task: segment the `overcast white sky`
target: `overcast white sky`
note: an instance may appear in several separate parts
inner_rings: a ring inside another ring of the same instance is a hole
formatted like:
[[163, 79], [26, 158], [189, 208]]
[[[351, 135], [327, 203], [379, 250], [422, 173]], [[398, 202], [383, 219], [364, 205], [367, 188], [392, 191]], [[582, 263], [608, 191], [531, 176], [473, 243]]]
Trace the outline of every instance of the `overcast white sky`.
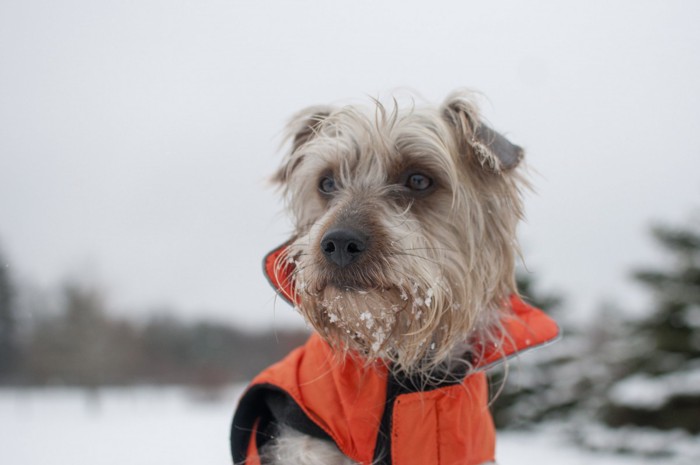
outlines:
[[520, 231], [528, 265], [545, 287], [566, 292], [571, 315], [585, 315], [604, 298], [630, 306], [639, 304], [639, 290], [628, 282], [628, 270], [658, 256], [646, 232], [651, 221], [683, 222], [700, 203], [700, 1], [491, 2], [445, 1], [177, 1], [3, 0], [0, 4], [0, 243], [16, 277], [50, 287], [72, 274], [96, 281], [106, 289], [114, 310], [133, 315], [161, 305], [175, 306], [185, 316], [215, 317], [253, 328], [299, 324], [299, 317], [283, 303], [276, 303], [259, 269], [263, 254], [288, 237], [290, 229], [275, 195], [263, 182], [279, 161], [279, 133], [289, 115], [306, 105], [361, 100], [403, 87], [414, 89], [436, 103], [457, 86], [478, 89], [486, 96], [484, 111], [492, 125], [526, 148], [538, 194], [527, 197], [528, 221]]

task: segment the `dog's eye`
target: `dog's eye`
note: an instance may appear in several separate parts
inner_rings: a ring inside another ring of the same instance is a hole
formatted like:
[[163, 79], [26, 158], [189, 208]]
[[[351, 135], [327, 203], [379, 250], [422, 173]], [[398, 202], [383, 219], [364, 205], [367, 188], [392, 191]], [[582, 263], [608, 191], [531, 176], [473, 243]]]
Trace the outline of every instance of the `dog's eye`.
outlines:
[[327, 194], [331, 193], [337, 190], [336, 182], [331, 176], [325, 176], [321, 178], [318, 188], [321, 193]]
[[431, 187], [433, 183], [433, 180], [427, 176], [420, 173], [416, 173], [409, 175], [406, 181], [406, 186], [412, 190], [417, 191], [423, 191]]

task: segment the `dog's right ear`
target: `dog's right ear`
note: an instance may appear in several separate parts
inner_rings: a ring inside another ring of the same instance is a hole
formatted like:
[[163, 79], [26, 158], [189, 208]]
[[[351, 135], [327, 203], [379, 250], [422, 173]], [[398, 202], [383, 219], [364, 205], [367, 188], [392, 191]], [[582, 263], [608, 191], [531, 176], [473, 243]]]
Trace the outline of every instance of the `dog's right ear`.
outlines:
[[498, 173], [511, 170], [517, 166], [523, 158], [524, 152], [522, 148], [512, 143], [505, 137], [481, 121], [476, 104], [472, 101], [469, 94], [464, 92], [456, 92], [447, 98], [443, 107], [443, 117], [454, 129], [460, 149], [464, 152], [472, 152], [475, 159], [484, 167], [493, 172]]
[[274, 183], [282, 184], [286, 182], [291, 174], [301, 161], [303, 157], [298, 153], [299, 149], [315, 137], [319, 128], [323, 122], [332, 112], [331, 107], [321, 106], [313, 106], [305, 109], [293, 116], [287, 125], [286, 131], [285, 141], [291, 141], [291, 148], [283, 161], [282, 165], [273, 176], [271, 179]]

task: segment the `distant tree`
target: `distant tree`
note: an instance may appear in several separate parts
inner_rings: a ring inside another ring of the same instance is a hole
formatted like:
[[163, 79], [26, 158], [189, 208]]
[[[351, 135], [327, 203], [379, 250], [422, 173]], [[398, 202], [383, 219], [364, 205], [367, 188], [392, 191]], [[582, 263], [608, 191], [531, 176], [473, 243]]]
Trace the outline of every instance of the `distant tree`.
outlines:
[[41, 317], [33, 329], [27, 353], [27, 374], [31, 381], [41, 383], [93, 386], [108, 384], [123, 384], [132, 378], [137, 365], [136, 360], [139, 349], [139, 341], [135, 330], [132, 325], [109, 318], [105, 310], [104, 298], [99, 290], [91, 286], [69, 282], [63, 289], [61, 295], [62, 304], [58, 315]]
[[633, 277], [651, 293], [653, 305], [647, 317], [630, 324], [630, 347], [623, 362], [626, 370], [621, 379], [610, 387], [603, 415], [605, 422], [612, 426], [633, 425], [667, 429], [681, 428], [693, 433], [700, 433], [700, 224], [696, 223], [682, 228], [659, 226], [652, 229], [653, 238], [668, 256], [668, 264], [636, 270]]
[[200, 321], [190, 324], [180, 322], [171, 317], [161, 316], [150, 320], [142, 331], [144, 366], [145, 370], [141, 373], [142, 379], [152, 382], [163, 383], [194, 384], [213, 387], [235, 381], [247, 381], [268, 365], [277, 361], [295, 346], [301, 345], [307, 336], [306, 331], [286, 331], [278, 333], [267, 332], [255, 334], [241, 331], [226, 324]]
[[15, 291], [11, 279], [9, 271], [9, 264], [0, 249], [0, 383], [7, 382], [12, 379], [16, 372], [18, 364], [19, 350], [17, 336], [17, 319], [15, 303]]
[[[575, 386], [579, 379], [571, 379], [561, 382], [561, 371], [567, 370], [567, 366], [578, 361], [579, 354], [574, 343], [567, 331], [567, 339], [550, 350], [542, 349], [516, 357], [490, 373], [491, 387], [494, 399], [490, 406], [497, 428], [514, 428], [525, 427], [546, 417], [568, 411], [577, 401], [578, 391]], [[550, 314], [557, 314], [564, 300], [560, 295], [539, 290], [531, 273], [519, 272], [517, 276], [518, 289], [524, 300]]]
[[307, 336], [305, 331], [266, 332], [258, 334], [244, 332], [225, 324], [204, 321], [189, 323], [180, 321], [166, 313], [152, 318], [143, 324], [138, 325], [107, 313], [104, 295], [92, 285], [70, 283], [61, 289], [59, 312], [39, 312], [29, 333], [24, 368], [24, 379], [32, 384], [67, 385], [90, 387], [146, 383], [151, 384], [184, 384], [210, 388], [216, 388], [230, 383], [249, 380], [264, 367], [280, 359], [292, 348], [302, 343]]

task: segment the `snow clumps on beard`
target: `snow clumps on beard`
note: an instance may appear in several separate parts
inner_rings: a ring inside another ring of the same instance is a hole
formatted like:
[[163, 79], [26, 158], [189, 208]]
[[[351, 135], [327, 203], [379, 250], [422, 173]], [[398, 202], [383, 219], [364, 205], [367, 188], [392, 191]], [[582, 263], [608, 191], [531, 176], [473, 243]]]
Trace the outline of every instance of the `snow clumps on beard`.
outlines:
[[422, 371], [429, 365], [444, 359], [449, 348], [442, 340], [450, 334], [449, 317], [444, 312], [457, 312], [460, 306], [451, 303], [451, 292], [444, 279], [439, 278], [429, 283], [422, 284], [417, 281], [400, 281], [390, 288], [366, 290], [342, 289], [332, 286], [317, 290], [312, 283], [305, 281], [303, 268], [293, 277], [299, 300], [298, 310], [320, 335], [343, 354], [353, 352], [361, 356], [368, 364], [380, 359], [391, 364], [393, 369], [407, 372]]

